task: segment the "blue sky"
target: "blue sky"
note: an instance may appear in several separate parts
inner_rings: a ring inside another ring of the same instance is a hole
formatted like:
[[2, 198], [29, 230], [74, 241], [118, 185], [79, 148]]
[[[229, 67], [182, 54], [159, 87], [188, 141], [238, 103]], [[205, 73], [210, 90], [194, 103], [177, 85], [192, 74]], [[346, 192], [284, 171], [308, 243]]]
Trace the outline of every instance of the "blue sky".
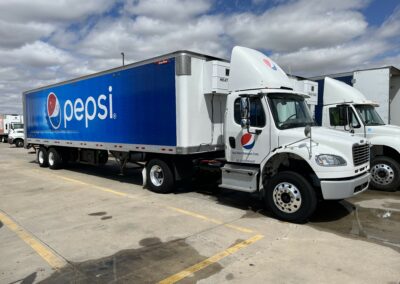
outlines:
[[258, 49], [268, 54], [285, 70], [301, 76], [312, 76], [389, 65], [400, 67], [400, 2], [396, 0], [263, 0], [230, 1], [226, 0], [73, 0], [60, 1], [35, 0], [0, 1], [0, 113], [21, 112], [21, 92], [33, 88], [115, 67], [121, 64], [121, 52], [125, 53], [126, 62], [133, 62], [181, 49], [186, 49], [229, 59], [232, 46], [240, 45]]

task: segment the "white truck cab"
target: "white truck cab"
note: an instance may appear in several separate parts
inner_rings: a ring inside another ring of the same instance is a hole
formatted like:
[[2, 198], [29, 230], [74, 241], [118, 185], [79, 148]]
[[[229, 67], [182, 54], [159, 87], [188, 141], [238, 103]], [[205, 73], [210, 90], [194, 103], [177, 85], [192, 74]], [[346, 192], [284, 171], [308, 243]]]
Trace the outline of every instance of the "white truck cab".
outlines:
[[397, 190], [400, 186], [400, 127], [392, 125], [385, 125], [375, 108], [380, 106], [376, 103], [367, 99], [359, 90], [340, 81], [327, 77], [324, 80], [324, 91], [323, 89], [324, 104], [322, 114], [322, 126], [328, 127], [334, 129], [352, 133], [357, 136], [368, 139], [372, 145], [371, 150], [371, 185], [377, 189], [390, 191]]
[[367, 189], [369, 182], [369, 144], [366, 138], [315, 126], [309, 110], [305, 102], [305, 95], [292, 90], [290, 81], [282, 69], [268, 57], [257, 51], [242, 47], [235, 47], [232, 52], [229, 83], [230, 93], [227, 97], [227, 102], [224, 127], [226, 164], [222, 169], [222, 187], [249, 192], [262, 191], [267, 204], [276, 215], [282, 219], [292, 221], [304, 220], [310, 216], [316, 207], [317, 199], [332, 200], [348, 198]]
[[24, 130], [25, 129], [17, 128], [15, 129], [9, 133], [8, 138], [8, 143], [12, 145], [13, 144], [17, 147], [19, 148], [24, 146], [24, 142], [25, 138]]

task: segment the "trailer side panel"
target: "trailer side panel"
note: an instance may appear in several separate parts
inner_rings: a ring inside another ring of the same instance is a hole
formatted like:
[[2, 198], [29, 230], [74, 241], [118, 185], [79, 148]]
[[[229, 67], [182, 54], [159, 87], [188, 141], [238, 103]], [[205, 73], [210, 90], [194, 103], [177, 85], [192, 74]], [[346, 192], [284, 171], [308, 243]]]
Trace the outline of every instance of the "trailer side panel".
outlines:
[[175, 59], [170, 59], [165, 61], [143, 65], [66, 84], [30, 92], [24, 94], [26, 131], [27, 138], [31, 140], [45, 139], [50, 140], [130, 144], [131, 145], [153, 145], [176, 146], [176, 109], [175, 86]]

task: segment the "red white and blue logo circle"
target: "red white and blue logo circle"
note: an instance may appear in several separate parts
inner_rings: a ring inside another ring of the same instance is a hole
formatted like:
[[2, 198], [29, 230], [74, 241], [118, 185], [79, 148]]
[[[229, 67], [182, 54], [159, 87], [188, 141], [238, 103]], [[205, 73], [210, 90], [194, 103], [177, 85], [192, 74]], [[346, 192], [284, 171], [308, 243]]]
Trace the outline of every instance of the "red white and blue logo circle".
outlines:
[[241, 138], [241, 141], [242, 147], [248, 150], [252, 149], [254, 147], [255, 143], [255, 136], [249, 133], [245, 133]]
[[47, 113], [49, 121], [53, 129], [57, 129], [60, 127], [61, 121], [61, 114], [59, 101], [56, 95], [52, 92], [48, 94], [47, 101]]
[[277, 66], [270, 60], [266, 58], [264, 58], [263, 61], [265, 64], [266, 65], [270, 68], [276, 71], [277, 70]]

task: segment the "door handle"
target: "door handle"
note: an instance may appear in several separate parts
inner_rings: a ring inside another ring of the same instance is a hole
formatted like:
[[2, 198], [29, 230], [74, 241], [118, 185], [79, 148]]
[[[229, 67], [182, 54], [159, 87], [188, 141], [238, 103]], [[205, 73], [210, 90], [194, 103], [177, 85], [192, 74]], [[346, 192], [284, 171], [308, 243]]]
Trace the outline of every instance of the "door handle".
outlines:
[[229, 143], [231, 148], [236, 148], [236, 141], [235, 137], [231, 137], [233, 136], [229, 137]]

